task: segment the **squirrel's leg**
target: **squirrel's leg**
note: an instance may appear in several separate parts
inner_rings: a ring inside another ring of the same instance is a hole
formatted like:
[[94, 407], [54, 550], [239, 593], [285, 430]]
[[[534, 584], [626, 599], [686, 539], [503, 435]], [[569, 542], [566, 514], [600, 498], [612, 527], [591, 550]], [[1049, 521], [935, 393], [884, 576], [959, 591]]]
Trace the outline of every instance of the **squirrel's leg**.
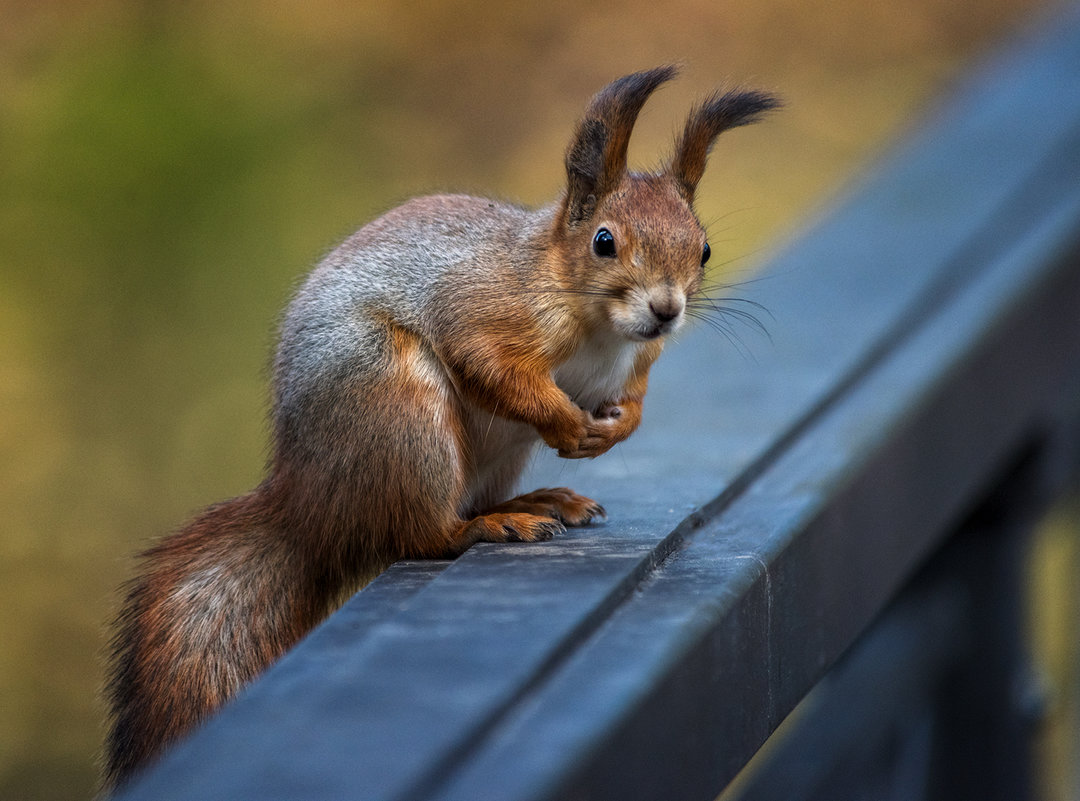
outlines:
[[[467, 511], [469, 492], [467, 475], [472, 471], [466, 411], [449, 376], [433, 351], [419, 336], [395, 325], [389, 329], [391, 354], [384, 378], [368, 381], [368, 390], [379, 396], [379, 403], [366, 403], [361, 438], [382, 440], [360, 477], [367, 484], [362, 495], [381, 499], [379, 503], [367, 506], [368, 524], [376, 532], [384, 532], [392, 539], [388, 561], [399, 558], [443, 558], [459, 555], [476, 542], [545, 541], [564, 529], [560, 516], [548, 513], [552, 505], [537, 504], [534, 509], [490, 509], [474, 517]], [[514, 474], [517, 464], [509, 465], [506, 472]]]

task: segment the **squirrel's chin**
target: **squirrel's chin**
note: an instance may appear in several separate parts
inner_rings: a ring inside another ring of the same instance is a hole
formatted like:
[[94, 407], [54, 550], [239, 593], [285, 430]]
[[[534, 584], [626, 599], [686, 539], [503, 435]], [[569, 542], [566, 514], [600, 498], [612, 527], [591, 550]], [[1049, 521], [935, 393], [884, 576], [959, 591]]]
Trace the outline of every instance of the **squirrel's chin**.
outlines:
[[646, 342], [661, 338], [667, 332], [663, 327], [660, 326], [651, 328], [625, 330], [620, 332], [627, 340], [634, 342]]
[[661, 323], [654, 325], [647, 325], [619, 327], [619, 333], [627, 339], [636, 342], [645, 342], [659, 339], [679, 328], [678, 324], [666, 323]]

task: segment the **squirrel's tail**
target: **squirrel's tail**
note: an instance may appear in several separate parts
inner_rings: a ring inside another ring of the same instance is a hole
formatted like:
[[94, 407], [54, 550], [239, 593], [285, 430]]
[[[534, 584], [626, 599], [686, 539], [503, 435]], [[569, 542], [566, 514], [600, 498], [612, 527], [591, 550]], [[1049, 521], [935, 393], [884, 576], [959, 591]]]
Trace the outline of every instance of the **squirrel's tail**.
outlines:
[[297, 597], [297, 573], [305, 569], [285, 528], [270, 511], [266, 487], [209, 508], [188, 525], [142, 554], [141, 572], [130, 584], [115, 626], [106, 693], [112, 716], [105, 754], [105, 783], [115, 788], [159, 754], [164, 747], [199, 723], [293, 644], [326, 612], [316, 600]]

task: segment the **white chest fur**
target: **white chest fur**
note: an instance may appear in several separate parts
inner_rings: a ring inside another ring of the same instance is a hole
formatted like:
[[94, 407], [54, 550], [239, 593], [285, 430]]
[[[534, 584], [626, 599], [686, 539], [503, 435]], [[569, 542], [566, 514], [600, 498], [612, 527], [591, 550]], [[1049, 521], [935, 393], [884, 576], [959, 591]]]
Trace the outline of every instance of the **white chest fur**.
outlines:
[[569, 359], [555, 369], [553, 376], [557, 385], [581, 408], [594, 412], [604, 403], [620, 400], [641, 345], [616, 335], [592, 337], [583, 342]]

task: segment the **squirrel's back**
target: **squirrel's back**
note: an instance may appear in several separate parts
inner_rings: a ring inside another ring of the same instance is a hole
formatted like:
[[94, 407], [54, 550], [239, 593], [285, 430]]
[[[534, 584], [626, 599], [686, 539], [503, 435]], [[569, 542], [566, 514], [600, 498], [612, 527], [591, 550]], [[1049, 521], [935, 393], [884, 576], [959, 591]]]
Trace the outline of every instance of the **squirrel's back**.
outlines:
[[513, 283], [525, 281], [526, 262], [506, 257], [531, 246], [527, 242], [543, 235], [544, 215], [511, 205], [464, 195], [436, 195], [413, 199], [366, 224], [325, 257], [308, 276], [289, 305], [283, 321], [275, 363], [276, 410], [289, 409], [294, 394], [321, 384], [327, 374], [344, 369], [374, 370], [383, 365], [381, 347], [388, 322], [414, 332], [430, 341], [437, 335], [439, 322], [451, 313], [455, 294], [469, 294], [469, 306], [487, 300], [494, 306], [513, 298]]

